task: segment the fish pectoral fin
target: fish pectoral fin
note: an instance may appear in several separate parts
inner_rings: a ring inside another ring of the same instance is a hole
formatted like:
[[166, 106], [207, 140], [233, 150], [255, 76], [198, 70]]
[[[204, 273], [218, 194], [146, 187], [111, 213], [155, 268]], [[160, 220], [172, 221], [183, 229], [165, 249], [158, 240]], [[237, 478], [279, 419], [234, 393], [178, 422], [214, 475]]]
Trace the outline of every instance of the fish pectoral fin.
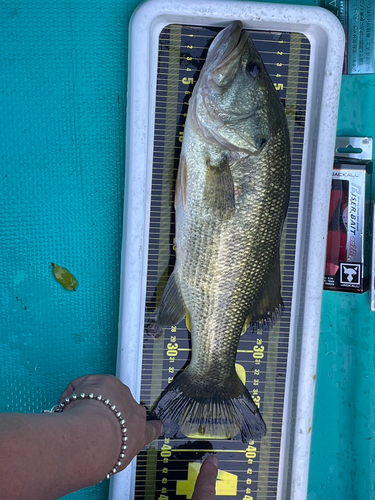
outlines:
[[182, 200], [183, 207], [186, 208], [187, 192], [187, 164], [185, 156], [181, 156], [177, 176], [175, 190], [175, 202], [174, 204], [176, 209], [181, 196]]
[[225, 159], [217, 164], [211, 164], [210, 160], [207, 160], [206, 181], [204, 193], [205, 199], [212, 210], [220, 219], [229, 219], [233, 217], [235, 210], [235, 203], [234, 184], [233, 179], [227, 159]]
[[156, 323], [162, 327], [169, 327], [178, 324], [186, 315], [188, 311], [187, 310], [176, 280], [175, 274], [173, 271], [168, 281], [159, 306]]
[[254, 144], [257, 151], [261, 151], [267, 143], [268, 142], [268, 138], [263, 136], [256, 136], [254, 139]]
[[279, 251], [277, 251], [275, 262], [267, 277], [266, 282], [260, 293], [260, 295], [257, 301], [251, 309], [247, 318], [246, 319], [242, 334], [246, 331], [250, 325], [254, 325], [258, 323], [267, 322], [274, 319], [281, 311], [283, 306], [283, 302], [281, 294], [281, 285], [280, 266]]

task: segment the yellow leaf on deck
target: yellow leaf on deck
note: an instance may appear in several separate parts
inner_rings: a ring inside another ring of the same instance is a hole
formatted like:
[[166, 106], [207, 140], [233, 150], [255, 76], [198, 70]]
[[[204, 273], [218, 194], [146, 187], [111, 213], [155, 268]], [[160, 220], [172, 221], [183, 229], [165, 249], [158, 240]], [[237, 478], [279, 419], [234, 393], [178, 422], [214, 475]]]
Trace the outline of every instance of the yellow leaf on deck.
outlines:
[[58, 265], [54, 263], [52, 263], [54, 270], [54, 274], [57, 280], [65, 289], [70, 291], [74, 291], [76, 290], [78, 286], [78, 282], [76, 278], [71, 274], [69, 270]]

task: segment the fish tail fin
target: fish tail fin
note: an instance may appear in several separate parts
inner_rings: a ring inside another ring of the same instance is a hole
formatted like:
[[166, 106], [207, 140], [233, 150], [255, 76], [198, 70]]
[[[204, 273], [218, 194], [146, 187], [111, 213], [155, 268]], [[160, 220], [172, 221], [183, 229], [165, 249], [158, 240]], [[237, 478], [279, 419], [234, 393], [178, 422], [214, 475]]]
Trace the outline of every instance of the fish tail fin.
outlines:
[[163, 392], [152, 408], [148, 420], [159, 419], [164, 424], [166, 438], [176, 436], [179, 430], [187, 436], [195, 438], [216, 439], [229, 439], [234, 437], [240, 432], [243, 443], [254, 439], [258, 439], [266, 434], [266, 426], [260, 413], [249, 392], [240, 380], [236, 372], [232, 373], [225, 383], [218, 384], [213, 381], [203, 381], [198, 377], [193, 375], [188, 368], [183, 372], [181, 372]]

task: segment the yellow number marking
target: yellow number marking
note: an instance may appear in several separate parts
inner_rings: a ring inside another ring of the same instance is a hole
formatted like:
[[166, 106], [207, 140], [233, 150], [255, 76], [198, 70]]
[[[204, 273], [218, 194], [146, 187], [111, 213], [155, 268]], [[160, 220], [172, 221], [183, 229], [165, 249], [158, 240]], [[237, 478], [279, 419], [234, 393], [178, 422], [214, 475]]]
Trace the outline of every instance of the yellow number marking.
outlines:
[[284, 85], [280, 83], [276, 83], [278, 84], [274, 84], [276, 90], [282, 90], [284, 89]]
[[189, 85], [194, 83], [194, 79], [191, 77], [186, 77], [182, 78], [182, 83], [188, 85]]
[[[216, 496], [237, 496], [238, 480], [238, 476], [234, 474], [225, 471], [219, 470], [216, 485]], [[196, 481], [201, 467], [201, 463], [195, 462], [193, 463], [189, 463], [188, 468], [188, 476], [187, 480], [178, 480], [177, 482], [176, 495], [184, 495], [188, 500], [192, 498]]]

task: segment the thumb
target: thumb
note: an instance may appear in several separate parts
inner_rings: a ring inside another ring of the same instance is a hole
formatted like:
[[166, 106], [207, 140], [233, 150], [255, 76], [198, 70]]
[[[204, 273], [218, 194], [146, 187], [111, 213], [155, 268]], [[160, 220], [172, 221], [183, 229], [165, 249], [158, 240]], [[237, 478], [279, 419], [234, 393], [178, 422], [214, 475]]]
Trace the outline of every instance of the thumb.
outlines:
[[203, 463], [196, 483], [195, 490], [192, 500], [215, 500], [215, 487], [218, 470], [219, 461], [215, 455], [210, 455]]
[[146, 422], [146, 437], [145, 435], [146, 444], [150, 443], [154, 440], [160, 437], [161, 434], [163, 434], [164, 430], [163, 426], [161, 422], [157, 420], [151, 420]]

